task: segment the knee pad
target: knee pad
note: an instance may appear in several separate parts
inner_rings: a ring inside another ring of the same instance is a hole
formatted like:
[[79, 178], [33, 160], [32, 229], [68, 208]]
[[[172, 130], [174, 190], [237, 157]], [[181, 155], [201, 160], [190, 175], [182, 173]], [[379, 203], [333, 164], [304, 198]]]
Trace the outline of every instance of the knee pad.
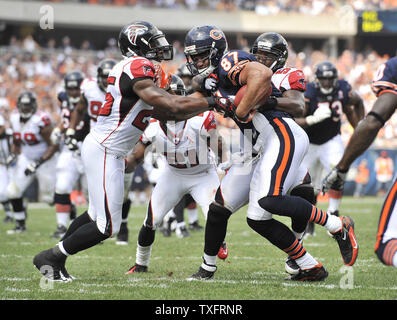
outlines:
[[379, 260], [384, 264], [388, 266], [393, 266], [393, 258], [394, 256], [397, 252], [397, 239], [390, 239], [385, 243], [381, 243], [375, 251], [376, 254]]
[[143, 225], [140, 230], [138, 237], [138, 243], [139, 245], [144, 247], [149, 246], [154, 242], [155, 236], [155, 231], [150, 227]]
[[290, 194], [294, 196], [298, 196], [308, 201], [312, 204], [315, 205], [316, 201], [316, 198], [313, 186], [310, 184], [304, 183], [306, 184], [301, 184], [293, 188]]
[[220, 222], [218, 221], [220, 220], [228, 220], [232, 213], [231, 211], [220, 205], [219, 204], [211, 203], [209, 207], [207, 218], [208, 221], [214, 223]]
[[22, 197], [22, 193], [18, 186], [15, 182], [10, 182], [7, 187], [7, 195], [9, 199], [17, 199]]
[[279, 214], [281, 210], [279, 209], [281, 208], [280, 203], [281, 202], [283, 197], [277, 196], [266, 196], [258, 200], [258, 204], [265, 210], [273, 214]]

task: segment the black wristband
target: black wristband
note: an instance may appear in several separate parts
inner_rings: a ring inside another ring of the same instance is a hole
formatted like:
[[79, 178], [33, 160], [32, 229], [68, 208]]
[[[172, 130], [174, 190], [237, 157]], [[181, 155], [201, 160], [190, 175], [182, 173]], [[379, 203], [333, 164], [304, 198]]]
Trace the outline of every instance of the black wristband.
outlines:
[[371, 115], [377, 119], [382, 125], [383, 127], [386, 121], [378, 114], [372, 111], [371, 111], [367, 114], [368, 115], [366, 116]]
[[212, 96], [210, 97], [205, 97], [205, 100], [206, 98], [208, 104], [210, 107], [214, 107], [216, 104], [215, 99], [216, 98]]

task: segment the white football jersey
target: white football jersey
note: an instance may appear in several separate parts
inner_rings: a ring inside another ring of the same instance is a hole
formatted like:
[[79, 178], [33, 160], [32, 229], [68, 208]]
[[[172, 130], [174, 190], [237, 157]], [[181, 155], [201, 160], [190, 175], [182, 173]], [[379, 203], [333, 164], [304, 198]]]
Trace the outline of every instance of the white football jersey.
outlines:
[[115, 154], [125, 157], [129, 151], [133, 148], [148, 125], [154, 108], [139, 98], [133, 90], [133, 84], [136, 79], [143, 78], [155, 79], [155, 69], [152, 63], [148, 59], [141, 57], [131, 57], [117, 63], [109, 74], [107, 91], [105, 96], [105, 100], [99, 112], [96, 124], [90, 133], [95, 140]]
[[105, 92], [101, 90], [99, 86], [96, 78], [86, 78], [81, 85], [81, 91], [82, 95], [86, 98], [87, 102], [87, 112], [91, 119], [90, 124], [91, 131], [94, 126], [95, 126], [99, 112], [103, 103], [105, 100]]
[[195, 174], [203, 171], [214, 165], [214, 159], [212, 151], [207, 147], [207, 141], [211, 134], [211, 130], [216, 130], [216, 122], [214, 113], [210, 110], [202, 114], [186, 120], [176, 122], [172, 121], [164, 122], [152, 120], [140, 139], [146, 145], [152, 144], [156, 153], [164, 155], [169, 166], [184, 174]]
[[[6, 162], [6, 160], [9, 154], [9, 141], [10, 133], [12, 133], [11, 129], [6, 128], [6, 131], [1, 135], [0, 136], [0, 164], [5, 164]], [[0, 127], [2, 126], [6, 126], [6, 123], [4, 118], [0, 113]]]
[[304, 91], [306, 90], [306, 82], [304, 74], [301, 70], [293, 67], [284, 67], [277, 70], [273, 75], [271, 80], [273, 84], [276, 88], [282, 92], [289, 90], [293, 90]]
[[48, 147], [47, 143], [44, 140], [40, 132], [42, 128], [52, 123], [49, 113], [42, 111], [36, 111], [36, 113], [30, 117], [27, 122], [21, 122], [18, 110], [15, 110], [10, 117], [10, 122], [13, 133], [13, 137], [16, 142], [21, 144], [21, 151], [28, 159], [33, 160], [37, 160], [44, 154]]

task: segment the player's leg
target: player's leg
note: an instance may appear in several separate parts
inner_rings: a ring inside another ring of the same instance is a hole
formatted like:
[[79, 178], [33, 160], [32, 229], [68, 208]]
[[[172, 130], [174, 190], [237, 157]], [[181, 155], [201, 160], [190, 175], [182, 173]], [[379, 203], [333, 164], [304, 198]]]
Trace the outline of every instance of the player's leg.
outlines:
[[23, 193], [32, 182], [34, 179], [35, 175], [30, 175], [26, 176], [24, 172], [26, 168], [29, 163], [29, 161], [24, 154], [19, 154], [15, 167], [10, 168], [10, 176], [9, 182], [7, 186], [7, 194], [10, 201], [13, 209], [13, 213], [16, 224], [14, 230], [8, 230], [7, 233], [12, 234], [22, 232], [26, 230], [26, 224], [27, 214], [23, 199]]
[[[344, 147], [341, 135], [338, 135], [333, 138], [321, 146], [320, 160], [323, 165], [325, 169], [325, 174], [330, 171], [335, 167], [342, 157], [344, 151]], [[327, 212], [334, 215], [339, 216], [339, 211], [340, 205], [342, 198], [343, 190], [332, 186], [331, 187], [328, 193], [329, 198], [329, 202]]]
[[57, 238], [62, 238], [66, 231], [69, 225], [72, 206], [70, 195], [77, 180], [79, 176], [79, 174], [72, 160], [72, 152], [69, 150], [63, 150], [59, 156], [57, 160], [56, 171], [56, 178], [54, 200], [56, 214], [57, 228], [52, 237]]
[[120, 229], [119, 233], [117, 235], [116, 244], [121, 245], [127, 245], [128, 243], [128, 236], [129, 232], [128, 227], [128, 218], [131, 205], [131, 201], [129, 198], [129, 192], [131, 185], [133, 177], [133, 173], [128, 173], [124, 175], [124, 193], [123, 198], [122, 213], [122, 217]]
[[2, 205], [5, 212], [5, 216], [3, 221], [6, 223], [13, 222], [13, 216], [11, 206], [11, 204], [8, 198], [7, 191], [7, 187], [9, 179], [8, 176], [8, 171], [6, 166], [2, 164], [0, 164], [0, 201]]
[[395, 180], [386, 198], [382, 208], [379, 220], [378, 229], [376, 239], [375, 247], [374, 249], [376, 254], [381, 262], [386, 265], [396, 267], [397, 269], [397, 207], [395, 206], [397, 195], [397, 180]]
[[127, 273], [128, 274], [139, 272], [146, 272], [150, 262], [152, 248], [155, 238], [155, 231], [161, 224], [165, 216], [181, 199], [187, 191], [184, 185], [184, 180], [182, 176], [177, 176], [169, 169], [165, 167], [152, 192], [152, 195], [148, 205], [147, 213], [143, 224], [138, 235], [138, 239], [135, 265], [131, 267]]
[[[242, 207], [247, 204], [248, 200], [250, 183], [253, 171], [258, 160], [257, 158], [252, 161], [241, 164], [234, 164], [222, 180], [221, 184], [216, 192], [214, 201], [209, 206], [205, 228], [204, 241], [205, 239], [203, 262], [196, 273], [189, 277], [188, 280], [205, 280], [212, 279], [217, 268], [216, 266], [217, 258], [220, 249], [224, 244], [226, 236], [228, 220], [232, 214]], [[225, 248], [227, 257], [227, 247]]]
[[[70, 278], [65, 277], [65, 263], [67, 256], [72, 255], [96, 245], [119, 231], [121, 220], [121, 213], [123, 198], [125, 164], [123, 159], [108, 153], [106, 148], [104, 148], [88, 135], [84, 142], [82, 150], [82, 157], [87, 176], [89, 196], [89, 205], [88, 214], [93, 221], [83, 224], [67, 237], [58, 243], [55, 247], [41, 252], [35, 256], [33, 262], [43, 275], [53, 280], [63, 281], [67, 280], [70, 281]], [[52, 268], [52, 272], [49, 273], [41, 267], [48, 265]], [[75, 219], [72, 225], [79, 219]]]
[[186, 225], [184, 217], [184, 212], [186, 201], [186, 197], [189, 195], [187, 194], [182, 197], [182, 198], [174, 208], [172, 211], [173, 211], [175, 216], [176, 222], [176, 226], [175, 233], [178, 238], [182, 238], [190, 236], [190, 235], [186, 227]]
[[189, 226], [189, 230], [196, 231], [200, 231], [204, 229], [199, 223], [197, 204], [191, 196], [192, 195], [187, 195], [186, 204], [187, 213]]

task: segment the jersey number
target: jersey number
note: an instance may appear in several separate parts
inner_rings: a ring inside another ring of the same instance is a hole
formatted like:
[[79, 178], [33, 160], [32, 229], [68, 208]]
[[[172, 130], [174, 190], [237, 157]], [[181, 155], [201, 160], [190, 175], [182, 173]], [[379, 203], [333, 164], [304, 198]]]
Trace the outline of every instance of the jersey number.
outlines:
[[331, 119], [335, 122], [341, 121], [340, 120], [340, 119], [342, 112], [342, 105], [341, 101], [337, 100], [331, 103], [329, 102], [320, 102], [318, 103], [318, 107], [323, 106], [325, 105], [331, 109], [332, 113]]
[[105, 103], [102, 105], [98, 115], [104, 116], [108, 116], [110, 115], [114, 100], [113, 96], [108, 92], [107, 92], [105, 96]]
[[132, 123], [132, 125], [139, 129], [139, 130], [144, 131], [148, 125], [150, 121], [151, 116], [153, 112], [152, 110], [143, 110], [139, 112]]
[[236, 64], [238, 63], [238, 52], [234, 51], [229, 53], [228, 52], [227, 56], [222, 59], [221, 64], [222, 68], [227, 72], [228, 71], [232, 68], [232, 64], [227, 57], [228, 57], [232, 56], [233, 58], [233, 63]]

